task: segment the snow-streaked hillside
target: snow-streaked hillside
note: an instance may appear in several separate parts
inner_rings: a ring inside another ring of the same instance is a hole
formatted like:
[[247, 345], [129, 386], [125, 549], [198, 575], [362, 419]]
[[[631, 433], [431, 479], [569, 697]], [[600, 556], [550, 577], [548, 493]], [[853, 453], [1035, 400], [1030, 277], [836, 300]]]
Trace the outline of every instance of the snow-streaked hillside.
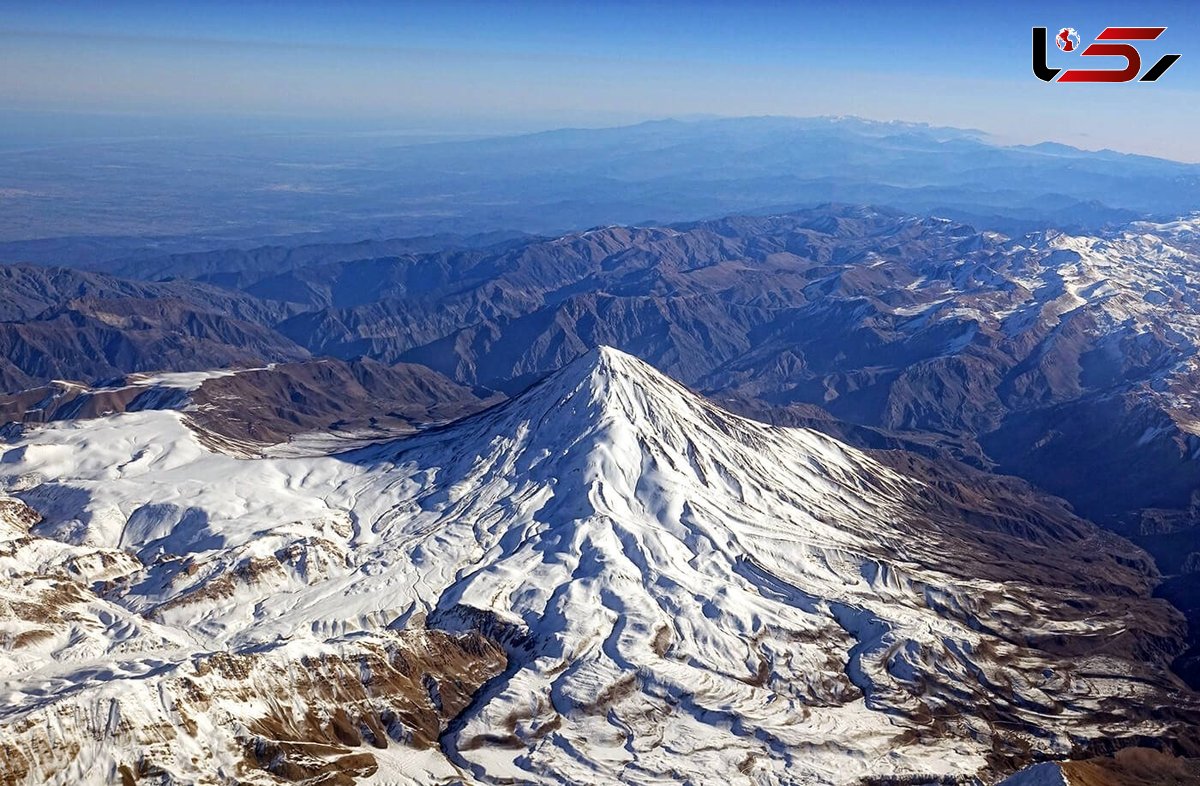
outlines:
[[333, 456], [246, 459], [213, 452], [175, 411], [140, 412], [44, 427], [7, 446], [0, 462], [4, 522], [0, 744], [14, 782], [107, 783], [122, 774], [208, 783], [315, 779], [336, 773], [379, 782], [664, 783], [854, 783], [883, 775], [1003, 775], [1036, 753], [1064, 756], [1090, 740], [1173, 736], [1194, 710], [1165, 666], [1183, 634], [1177, 613], [1147, 596], [1153, 579], [1147, 558], [1063, 512], [1041, 515], [940, 479], [909, 477], [814, 431], [770, 427], [724, 413], [628, 355], [601, 348], [500, 407], [412, 437]]

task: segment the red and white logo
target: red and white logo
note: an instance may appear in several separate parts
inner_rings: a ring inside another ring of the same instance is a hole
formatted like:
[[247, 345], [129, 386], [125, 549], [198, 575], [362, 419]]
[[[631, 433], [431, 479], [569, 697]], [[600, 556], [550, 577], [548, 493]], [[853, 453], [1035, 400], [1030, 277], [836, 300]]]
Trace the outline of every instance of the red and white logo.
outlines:
[[1036, 26], [1033, 30], [1032, 50], [1033, 70], [1036, 77], [1047, 82], [1102, 83], [1106, 82], [1115, 83], [1129, 82], [1137, 79], [1141, 82], [1155, 82], [1180, 58], [1179, 54], [1165, 54], [1138, 78], [1142, 65], [1140, 52], [1132, 42], [1157, 40], [1165, 31], [1166, 27], [1109, 27], [1104, 29], [1092, 44], [1079, 51], [1081, 41], [1079, 33], [1073, 28], [1062, 27], [1054, 38], [1058, 49], [1065, 53], [1076, 53], [1084, 57], [1119, 57], [1125, 60], [1125, 68], [1093, 69], [1072, 69], [1050, 68], [1047, 61], [1048, 28]]
[[1062, 28], [1059, 32], [1055, 40], [1059, 49], [1065, 52], [1072, 52], [1076, 50], [1080, 42], [1080, 38], [1078, 32], [1073, 28]]

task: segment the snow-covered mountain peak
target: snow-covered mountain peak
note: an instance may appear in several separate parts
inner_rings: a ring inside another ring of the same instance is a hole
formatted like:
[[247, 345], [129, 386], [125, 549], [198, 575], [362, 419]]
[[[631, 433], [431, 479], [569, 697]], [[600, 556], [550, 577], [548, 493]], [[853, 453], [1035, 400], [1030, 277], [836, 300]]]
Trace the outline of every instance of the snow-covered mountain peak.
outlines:
[[[822, 548], [841, 548], [854, 544], [875, 549], [893, 538], [879, 530], [864, 538], [857, 525], [866, 518], [886, 522], [904, 517], [903, 500], [922, 485], [825, 436], [805, 429], [776, 428], [726, 412], [632, 356], [604, 346], [586, 354], [507, 403], [446, 428], [353, 456], [351, 460], [375, 466], [381, 456], [395, 472], [438, 463], [438, 476], [458, 477], [456, 495], [472, 490], [471, 498], [491, 502], [493, 487], [526, 493], [539, 501], [530, 521], [505, 517], [490, 534], [503, 541], [519, 529], [521, 540], [537, 539], [550, 529], [557, 534], [551, 552], [614, 521], [621, 533], [612, 546], [625, 555], [667, 532], [685, 541], [689, 550], [702, 543], [727, 544], [745, 539], [730, 529], [741, 524], [774, 533], [786, 548], [800, 548], [810, 538]], [[741, 557], [732, 552], [725, 555], [730, 564]], [[434, 492], [427, 488], [415, 492], [422, 498]], [[633, 532], [634, 523], [645, 527], [646, 533]], [[477, 529], [468, 536], [479, 541]]]
[[522, 409], [543, 408], [556, 411], [556, 417], [563, 419], [583, 419], [622, 414], [628, 418], [676, 416], [694, 410], [716, 409], [640, 359], [608, 346], [602, 346], [591, 350], [533, 386], [517, 399], [516, 406]]
[[[993, 616], [1030, 603], [1041, 611], [1026, 623], [1070, 636], [1083, 592], [1041, 585], [1072, 575], [1054, 541], [1062, 535], [1047, 524], [1017, 537], [980, 533], [947, 510], [941, 491], [813, 431], [767, 426], [723, 411], [636, 359], [608, 348], [591, 352], [504, 405], [446, 428], [389, 445], [379, 469], [393, 494], [405, 477], [404, 494], [375, 519], [381, 544], [404, 543], [422, 572], [414, 587], [431, 624], [460, 631], [484, 625], [511, 641], [509, 677], [492, 685], [444, 738], [462, 765], [493, 778], [527, 780], [547, 771], [570, 780], [622, 780], [631, 768], [670, 781], [671, 757], [641, 747], [663, 732], [658, 717], [672, 716], [666, 749], [686, 750], [692, 768], [720, 773], [751, 759], [767, 783], [789, 770], [801, 782], [841, 782], [873, 774], [870, 758], [887, 750], [889, 771], [947, 775], [980, 769], [986, 755], [949, 753], [937, 762], [893, 742], [912, 719], [961, 700], [960, 687], [986, 672], [989, 687], [968, 690], [986, 709], [963, 713], [952, 736], [992, 735], [994, 726], [1024, 723], [1026, 694], [1059, 691], [1046, 681], [1047, 656], [985, 633]], [[862, 762], [819, 748], [830, 727], [859, 740]], [[519, 753], [512, 758], [473, 753], [499, 728], [514, 729], [503, 741]], [[1030, 562], [1001, 584], [987, 564], [1017, 555]], [[805, 760], [772, 757], [771, 751], [805, 751]], [[999, 681], [1015, 687], [1008, 698], [989, 693]], [[1077, 667], [1055, 655], [1050, 671]]]
[[449, 442], [461, 448], [486, 441], [492, 450], [540, 454], [532, 463], [546, 462], [561, 471], [560, 482], [575, 468], [563, 465], [564, 457], [620, 448], [641, 457], [621, 467], [630, 472], [641, 473], [644, 461], [674, 460], [677, 466], [702, 485], [710, 481], [694, 458], [702, 454], [739, 454], [742, 464], [728, 468], [734, 475], [757, 469], [770, 475], [780, 462], [796, 459], [799, 472], [831, 470], [829, 463], [841, 464], [837, 471], [844, 477], [857, 472], [867, 480], [900, 480], [899, 476], [862, 453], [811, 430], [774, 427], [726, 412], [636, 357], [604, 345], [590, 351], [502, 405], [424, 435], [395, 441], [381, 451], [372, 447], [351, 459], [359, 462], [378, 452], [398, 462]]
[[518, 406], [523, 409], [544, 407], [547, 411], [554, 410], [558, 419], [574, 419], [579, 426], [585, 420], [622, 413], [628, 417], [648, 414], [656, 408], [672, 409], [680, 403], [679, 399], [671, 400], [669, 393], [684, 390], [676, 383], [637, 358], [607, 346], [603, 346], [590, 351], [535, 385], [520, 397]]
[[589, 351], [563, 369], [551, 376], [556, 381], [566, 383], [584, 376], [593, 394], [602, 395], [609, 393], [614, 386], [627, 385], [650, 387], [661, 385], [679, 387], [676, 383], [640, 359], [612, 347], [602, 345]]
[[[34, 677], [0, 683], [1, 712], [24, 723], [12, 738], [31, 750], [31, 772], [61, 768], [66, 755], [37, 738], [49, 712], [86, 719], [91, 748], [69, 764], [110, 774], [145, 735], [189, 734], [163, 707], [182, 706], [233, 735], [212, 739], [237, 768], [239, 747], [274, 751], [272, 740], [323, 741], [322, 732], [296, 719], [332, 712], [322, 686], [292, 687], [300, 658], [346, 664], [370, 686], [346, 723], [373, 730], [414, 700], [375, 682], [385, 656], [406, 664], [434, 636], [439, 643], [427, 658], [466, 657], [472, 676], [447, 709], [456, 674], [436, 670], [420, 699], [422, 734], [374, 732], [381, 779], [403, 780], [391, 748], [426, 746], [424, 766], [465, 782], [726, 783], [731, 781], [848, 784], [893, 775], [945, 778], [1004, 769], [1033, 743], [1051, 754], [1108, 734], [1113, 691], [1126, 692], [1127, 725], [1145, 735], [1163, 733], [1172, 719], [1149, 713], [1171, 689], [1159, 643], [1177, 635], [1137, 560], [1081, 522], [1047, 508], [1046, 519], [1010, 516], [1012, 500], [886, 467], [873, 457], [809, 430], [768, 426], [725, 412], [631, 356], [601, 347], [491, 410], [406, 438], [332, 456], [240, 459], [208, 449], [188, 431], [179, 412], [142, 412], [35, 429], [0, 460], [0, 484], [46, 517], [13, 560], [9, 591], [24, 602], [30, 575], [49, 577], [65, 559], [115, 565], [69, 611], [88, 620], [88, 652], [63, 648], [81, 622], [48, 627], [16, 656]], [[220, 718], [190, 701], [193, 681], [235, 702]], [[211, 656], [253, 670], [253, 680], [192, 672]], [[113, 659], [112, 673], [95, 687], [88, 682], [90, 652]], [[115, 705], [130, 722], [116, 731], [104, 723]], [[176, 760], [168, 768], [182, 778], [190, 765]], [[262, 696], [294, 696], [295, 706]]]

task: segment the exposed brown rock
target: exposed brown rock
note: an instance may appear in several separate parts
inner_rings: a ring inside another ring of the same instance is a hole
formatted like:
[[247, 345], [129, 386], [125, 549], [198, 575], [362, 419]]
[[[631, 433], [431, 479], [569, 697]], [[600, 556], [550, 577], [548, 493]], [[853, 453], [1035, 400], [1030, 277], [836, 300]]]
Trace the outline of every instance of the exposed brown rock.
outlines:
[[[222, 717], [222, 707], [231, 703], [266, 706], [266, 711], [245, 721], [230, 717], [221, 722], [235, 732], [245, 783], [293, 783], [305, 786], [349, 786], [377, 769], [371, 750], [398, 745], [432, 748], [449, 721], [465, 708], [482, 685], [504, 669], [507, 661], [501, 646], [477, 633], [452, 634], [429, 630], [411, 630], [377, 635], [292, 661], [277, 654], [218, 652], [201, 658], [150, 687], [134, 679], [127, 684], [131, 702], [143, 689], [155, 692], [150, 707], [162, 703], [172, 709], [158, 719], [135, 713], [124, 719], [119, 698], [101, 703], [99, 716], [88, 716], [88, 704], [52, 703], [7, 726], [0, 756], [4, 784], [25, 782], [33, 768], [48, 772], [64, 768], [79, 752], [79, 747], [46, 738], [47, 723], [77, 738], [78, 745], [99, 744], [140, 751], [140, 759], [116, 764], [112, 777], [122, 784], [173, 782], [178, 774], [171, 741], [185, 735], [202, 744], [221, 744], [191, 719], [194, 714]], [[220, 781], [216, 773], [200, 768], [205, 783]], [[123, 717], [117, 727], [110, 724], [113, 717]], [[185, 767], [192, 773], [195, 761]]]
[[191, 415], [198, 427], [232, 439], [268, 444], [286, 442], [290, 436], [311, 432], [365, 433], [410, 430], [417, 425], [454, 419], [493, 403], [495, 399], [481, 399], [462, 386], [423, 366], [404, 364], [389, 366], [365, 358], [348, 362], [322, 359], [307, 362], [277, 365], [269, 369], [246, 371], [238, 374], [209, 380], [191, 395], [196, 411]]
[[1063, 762], [1061, 768], [1073, 786], [1195, 786], [1200, 783], [1200, 759], [1183, 759], [1155, 749], [1138, 747], [1118, 750], [1112, 758], [1097, 758], [1081, 761]]

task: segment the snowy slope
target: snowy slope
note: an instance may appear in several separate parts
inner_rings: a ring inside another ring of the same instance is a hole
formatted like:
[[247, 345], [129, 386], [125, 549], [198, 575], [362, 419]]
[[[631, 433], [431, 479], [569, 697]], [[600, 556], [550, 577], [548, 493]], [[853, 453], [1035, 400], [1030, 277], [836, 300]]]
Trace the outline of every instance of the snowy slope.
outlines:
[[1042, 763], [1023, 770], [1004, 781], [1000, 786], [1071, 786], [1059, 765], [1052, 763]]
[[[0, 487], [45, 517], [35, 525], [21, 502], [3, 575], [5, 593], [21, 598], [0, 626], [10, 645], [0, 660], [0, 751], [21, 761], [15, 782], [108, 783], [121, 769], [209, 782], [342, 773], [376, 782], [669, 783], [853, 783], [877, 775], [999, 775], [1030, 749], [1061, 756], [1088, 739], [1170, 735], [1187, 708], [1164, 664], [1178, 641], [1181, 623], [1164, 604], [1147, 599], [1151, 578], [1143, 558], [1077, 520], [1025, 520], [1007, 528], [961, 511], [965, 491], [903, 475], [815, 431], [767, 426], [726, 414], [627, 354], [601, 348], [509, 402], [459, 422], [402, 440], [331, 456], [247, 459], [212, 451], [171, 411], [139, 412], [32, 431], [0, 456]], [[63, 620], [17, 642], [17, 634], [35, 624], [31, 577], [72, 590]], [[63, 573], [67, 553], [114, 566], [102, 576]]]

